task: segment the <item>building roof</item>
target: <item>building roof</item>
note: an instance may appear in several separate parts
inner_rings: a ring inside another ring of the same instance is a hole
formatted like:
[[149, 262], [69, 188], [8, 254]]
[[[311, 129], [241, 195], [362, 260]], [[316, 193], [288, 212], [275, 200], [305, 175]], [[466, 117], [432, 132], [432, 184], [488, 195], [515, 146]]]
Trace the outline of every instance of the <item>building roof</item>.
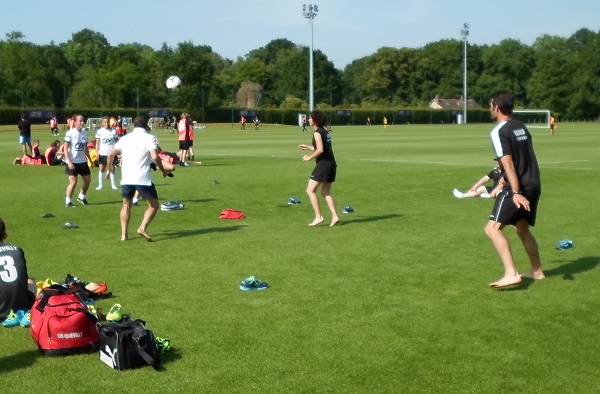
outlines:
[[[429, 107], [435, 109], [464, 109], [464, 101], [463, 96], [457, 99], [446, 99], [440, 98], [436, 95], [434, 99], [429, 102]], [[475, 100], [471, 99], [467, 99], [467, 108], [482, 108]]]

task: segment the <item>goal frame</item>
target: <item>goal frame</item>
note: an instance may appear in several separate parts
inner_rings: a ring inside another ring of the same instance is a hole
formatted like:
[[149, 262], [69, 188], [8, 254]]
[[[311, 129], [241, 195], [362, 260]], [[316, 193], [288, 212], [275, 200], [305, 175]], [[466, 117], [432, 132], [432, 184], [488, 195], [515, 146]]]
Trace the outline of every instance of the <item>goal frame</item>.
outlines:
[[514, 109], [513, 112], [513, 117], [520, 120], [524, 122], [528, 129], [550, 129], [550, 123], [551, 111], [547, 109]]

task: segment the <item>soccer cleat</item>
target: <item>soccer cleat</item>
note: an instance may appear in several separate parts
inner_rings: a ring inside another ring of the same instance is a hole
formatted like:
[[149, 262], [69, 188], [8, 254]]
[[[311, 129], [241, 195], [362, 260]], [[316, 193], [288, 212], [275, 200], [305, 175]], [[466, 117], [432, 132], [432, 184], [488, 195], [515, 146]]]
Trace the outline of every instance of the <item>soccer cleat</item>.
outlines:
[[87, 307], [89, 312], [97, 318], [98, 318], [98, 313], [96, 308], [95, 307], [93, 299], [89, 298], [87, 299], [85, 299], [84, 303]]
[[47, 213], [40, 216], [43, 218], [51, 218], [56, 216], [51, 213]]
[[354, 212], [353, 208], [349, 206], [345, 206], [343, 209], [343, 213], [345, 214]]
[[83, 205], [89, 205], [88, 200], [87, 202], [86, 198], [79, 198], [78, 196], [77, 201], [79, 202]]
[[255, 290], [262, 290], [268, 288], [269, 286], [267, 282], [262, 282], [255, 277], [256, 276], [249, 276], [249, 277], [243, 280], [240, 285], [240, 290], [246, 291]]
[[20, 311], [18, 312], [23, 312], [22, 318], [20, 320], [19, 324], [23, 327], [29, 327], [30, 325], [30, 310], [26, 310], [28, 311]]
[[106, 316], [106, 320], [109, 321], [114, 322], [118, 322], [122, 320], [122, 316], [121, 305], [119, 304], [114, 304]]
[[563, 239], [565, 240], [562, 240], [557, 244], [556, 249], [561, 250], [565, 250], [573, 248], [574, 244], [572, 240], [567, 239]]
[[111, 186], [113, 190], [117, 190], [119, 188], [114, 184], [112, 185]]
[[74, 207], [74, 204], [71, 202], [67, 202], [65, 206], [69, 208], [72, 207]]
[[162, 353], [169, 351], [171, 348], [170, 338], [155, 337], [155, 346], [158, 351]]
[[4, 327], [14, 327], [19, 325], [20, 321], [24, 315], [24, 311], [20, 310], [16, 312], [15, 311], [11, 309], [5, 320], [2, 323]]
[[462, 193], [456, 189], [455, 190], [454, 188], [453, 193], [456, 198], [463, 198], [463, 193]]
[[301, 204], [301, 201], [293, 197], [290, 197], [288, 200], [288, 204], [290, 205], [294, 205]]
[[168, 174], [167, 172], [167, 177], [173, 178], [174, 176], [175, 175], [171, 172], [169, 172]]
[[64, 226], [65, 228], [70, 229], [78, 228], [78, 225], [75, 224], [71, 222], [66, 222]]
[[75, 285], [79, 284], [83, 284], [83, 282], [76, 276], [74, 276], [69, 273], [68, 273], [65, 278], [64, 282], [63, 283], [67, 286]]
[[102, 190], [103, 186], [101, 185], [100, 185], [94, 190]]
[[488, 193], [481, 193], [480, 196], [480, 198], [487, 198], [487, 199], [491, 198], [491, 195]]
[[106, 282], [101, 283], [87, 282], [86, 281], [85, 286], [86, 290], [90, 291], [91, 293], [98, 294], [103, 294], [107, 292], [107, 287]]

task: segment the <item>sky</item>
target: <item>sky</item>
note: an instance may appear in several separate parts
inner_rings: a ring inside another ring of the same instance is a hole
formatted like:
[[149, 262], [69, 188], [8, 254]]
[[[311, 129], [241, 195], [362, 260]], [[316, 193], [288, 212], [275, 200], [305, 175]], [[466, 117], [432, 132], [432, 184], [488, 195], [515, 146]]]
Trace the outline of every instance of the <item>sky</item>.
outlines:
[[[0, 0], [0, 39], [4, 40], [9, 32], [20, 31], [28, 42], [40, 45], [66, 43], [78, 31], [87, 28], [104, 35], [113, 47], [121, 43], [141, 43], [158, 50], [164, 42], [173, 49], [181, 42], [192, 42], [196, 45], [207, 45], [224, 58], [235, 60], [251, 51], [265, 46], [274, 39], [284, 38], [303, 46], [310, 46], [311, 24], [302, 14], [303, 1], [289, 0], [61, 0]], [[313, 21], [313, 48], [322, 51], [337, 69], [342, 69], [354, 60], [373, 54], [381, 47], [420, 48], [429, 43], [447, 39], [462, 39], [461, 33], [465, 23], [469, 24], [469, 43], [484, 45], [498, 44], [505, 39], [516, 39], [527, 45], [532, 45], [537, 38], [545, 34], [568, 38], [582, 27], [596, 32], [600, 31], [600, 1], [596, 0], [504, 0], [496, 2], [465, 0], [370, 0], [324, 0], [309, 4], [318, 4], [319, 10]]]

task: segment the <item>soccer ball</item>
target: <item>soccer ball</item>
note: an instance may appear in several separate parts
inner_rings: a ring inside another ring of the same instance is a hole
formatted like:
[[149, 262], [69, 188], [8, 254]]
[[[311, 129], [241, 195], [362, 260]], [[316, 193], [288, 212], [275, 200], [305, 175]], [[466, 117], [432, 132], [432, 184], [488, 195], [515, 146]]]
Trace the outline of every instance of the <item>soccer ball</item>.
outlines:
[[172, 75], [174, 76], [170, 76], [166, 81], [166, 87], [170, 89], [174, 89], [178, 88], [181, 84], [181, 82], [180, 77]]

